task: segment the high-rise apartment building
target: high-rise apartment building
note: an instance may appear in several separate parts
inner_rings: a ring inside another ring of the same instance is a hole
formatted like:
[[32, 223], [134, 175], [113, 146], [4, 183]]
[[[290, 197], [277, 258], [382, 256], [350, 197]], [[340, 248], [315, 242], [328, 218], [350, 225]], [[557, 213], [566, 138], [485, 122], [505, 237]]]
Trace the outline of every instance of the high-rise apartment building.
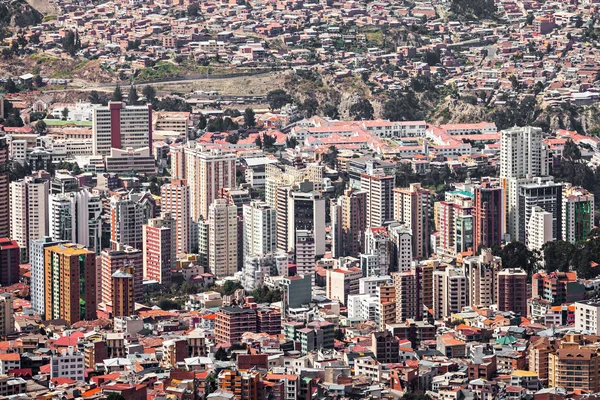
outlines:
[[363, 275], [367, 277], [372, 276], [378, 276], [387, 275], [388, 273], [390, 262], [390, 241], [387, 229], [383, 227], [368, 227], [365, 232], [365, 247], [364, 254], [374, 256], [371, 262], [363, 264]]
[[121, 102], [109, 102], [108, 106], [95, 106], [92, 118], [92, 126], [93, 148], [94, 154], [107, 156], [111, 154], [111, 149], [125, 149], [129, 148], [136, 149], [147, 147], [152, 148], [152, 107], [150, 104], [142, 106], [131, 106]]
[[190, 189], [185, 180], [173, 180], [168, 184], [161, 186], [161, 212], [169, 212], [176, 222], [176, 244], [177, 254], [188, 254], [191, 250], [191, 242], [190, 227], [191, 223], [190, 208]]
[[220, 278], [234, 275], [238, 269], [238, 245], [237, 241], [238, 235], [238, 228], [237, 207], [229, 204], [225, 199], [215, 199], [209, 208], [208, 219], [209, 228], [208, 241], [208, 265], [212, 273]]
[[528, 126], [526, 127], [517, 127], [505, 130], [501, 132], [500, 152], [500, 178], [519, 178], [545, 176], [549, 174], [549, 162], [548, 147], [543, 141], [543, 134], [541, 128]]
[[430, 239], [430, 216], [431, 212], [430, 195], [429, 190], [422, 189], [420, 184], [410, 184], [409, 188], [398, 188], [394, 190], [394, 220], [408, 225], [412, 232], [413, 258], [421, 259], [429, 257], [430, 251], [429, 241]]
[[18, 244], [15, 240], [11, 240], [7, 238], [0, 238], [0, 286], [8, 286], [18, 282], [20, 274], [20, 249]]
[[113, 295], [112, 291], [111, 278], [116, 271], [125, 267], [130, 268], [133, 275], [133, 281], [134, 301], [139, 302], [143, 302], [143, 251], [129, 246], [124, 246], [116, 250], [106, 249], [101, 252], [100, 259], [100, 273], [97, 278], [98, 302], [108, 303], [112, 301]]
[[111, 295], [112, 313], [113, 317], [130, 316], [134, 314], [135, 308], [134, 283], [134, 271], [133, 267], [121, 267], [111, 275]]
[[504, 224], [504, 204], [502, 187], [494, 186], [489, 182], [485, 181], [482, 184], [474, 189], [473, 216], [473, 251], [477, 252], [480, 247], [485, 247], [500, 246], [503, 238]]
[[[9, 146], [5, 135], [0, 135], [0, 237], [9, 237], [10, 233], [10, 217], [11, 209], [10, 211], [9, 178]], [[0, 103], [3, 103], [4, 99], [0, 97]]]
[[344, 194], [338, 198], [336, 202], [332, 204], [331, 208], [332, 230], [332, 247], [333, 257], [349, 256], [356, 257], [364, 250], [364, 233], [367, 226], [366, 221], [367, 192], [361, 190], [347, 189]]
[[233, 153], [224, 153], [218, 150], [208, 150], [201, 147], [185, 147], [186, 180], [190, 190], [190, 215], [193, 221], [197, 221], [201, 217], [207, 220], [209, 212], [209, 208], [215, 199], [219, 198], [220, 191], [224, 188], [234, 188], [236, 176], [236, 155]]
[[170, 286], [172, 271], [176, 265], [176, 223], [169, 213], [163, 213], [161, 217], [149, 219], [148, 224], [143, 226], [143, 273], [144, 279], [157, 281], [164, 286]]
[[531, 211], [531, 215], [528, 223], [526, 227], [526, 239], [525, 243], [528, 249], [532, 251], [541, 251], [545, 243], [556, 240], [553, 235], [553, 217], [552, 213], [546, 211], [538, 206], [534, 206]]
[[294, 308], [298, 308], [309, 305], [312, 300], [312, 283], [310, 277], [298, 275], [282, 279], [281, 284], [283, 291], [283, 301], [286, 309]]
[[393, 220], [394, 210], [394, 202], [393, 191], [395, 184], [395, 176], [386, 175], [382, 172], [373, 175], [361, 174], [361, 190], [366, 192], [366, 208], [365, 206], [366, 220], [365, 222], [367, 227], [380, 227]]
[[243, 249], [244, 257], [262, 255], [276, 251], [276, 210], [264, 202], [256, 201], [250, 203], [243, 206]]
[[148, 222], [148, 220], [155, 217], [156, 209], [156, 205], [149, 192], [142, 193], [130, 193], [124, 196], [113, 195], [110, 200], [111, 240], [111, 247], [116, 250], [119, 245], [126, 246], [130, 246], [139, 249], [143, 248], [143, 241], [142, 226]]
[[560, 387], [565, 389], [570, 392], [577, 390], [586, 391], [590, 393], [597, 393], [600, 389], [600, 354], [595, 347], [589, 346], [565, 346], [548, 355], [548, 383], [549, 387]]
[[436, 253], [455, 256], [461, 253], [470, 251], [473, 247], [473, 221], [472, 210], [473, 200], [471, 195], [455, 195], [452, 201], [444, 201], [437, 203], [437, 226], [439, 234], [439, 242], [436, 248]]
[[301, 230], [296, 231], [296, 244], [294, 248], [295, 261], [297, 273], [311, 279], [311, 283], [315, 284], [315, 271], [316, 243], [313, 231]]
[[568, 186], [563, 189], [562, 200], [562, 216], [561, 220], [562, 226], [562, 240], [572, 243], [587, 239], [587, 234], [591, 231], [594, 226], [594, 195], [581, 187], [574, 187]]
[[513, 269], [505, 269], [498, 272], [497, 276], [496, 303], [499, 311], [513, 311], [520, 314], [522, 316], [527, 316], [527, 273], [522, 269], [517, 268]]
[[21, 250], [21, 261], [25, 263], [29, 262], [29, 252], [30, 242], [47, 235], [49, 227], [48, 222], [48, 203], [49, 189], [50, 185], [49, 181], [33, 177], [27, 177], [21, 180], [10, 183], [11, 231], [11, 238], [18, 242]]
[[287, 202], [287, 231], [288, 247], [285, 251], [294, 251], [295, 246], [297, 241], [296, 236], [298, 231], [311, 231], [314, 237], [315, 249], [316, 256], [325, 255], [325, 200], [320, 192], [314, 190], [314, 184], [307, 180], [300, 183], [299, 188], [290, 192]]
[[518, 223], [518, 240], [528, 243], [528, 226], [534, 212], [534, 208], [538, 207], [547, 212], [552, 213], [552, 240], [559, 240], [562, 236], [562, 214], [561, 210], [562, 202], [562, 185], [559, 183], [555, 183], [551, 180], [536, 179], [534, 183], [519, 186]]
[[463, 260], [463, 266], [468, 282], [468, 304], [472, 306], [481, 306], [488, 307], [495, 303], [496, 299], [497, 274], [501, 268], [501, 257], [493, 256], [489, 247], [481, 250], [480, 256], [466, 257]]
[[15, 321], [13, 305], [13, 295], [10, 293], [0, 293], [0, 336], [5, 337], [15, 332]]
[[448, 267], [442, 271], [435, 271], [433, 274], [433, 317], [437, 320], [449, 317], [451, 314], [460, 312], [462, 308], [468, 305], [468, 290], [467, 279], [462, 270], [456, 268]]
[[420, 268], [416, 266], [407, 271], [395, 272], [391, 274], [395, 289], [396, 299], [396, 323], [404, 323], [407, 319], [422, 320], [423, 315], [422, 290], [422, 276]]
[[45, 320], [64, 319], [70, 324], [83, 320], [92, 320], [96, 318], [97, 307], [96, 296], [96, 257], [95, 253], [75, 244], [59, 244], [45, 248]]
[[392, 324], [396, 323], [396, 290], [394, 285], [382, 285], [378, 287], [379, 309], [379, 318], [380, 316], [379, 325], [380, 329], [385, 329], [387, 324]]
[[51, 194], [48, 199], [49, 217], [49, 236], [55, 239], [79, 244], [99, 254], [101, 247], [102, 223], [101, 217], [102, 211], [102, 203], [100, 197], [92, 193], [86, 188], [77, 191], [55, 194]]
[[387, 226], [388, 231], [390, 248], [390, 271], [407, 271], [411, 269], [412, 255], [412, 233], [409, 226], [396, 222], [394, 222]]
[[529, 127], [507, 129], [501, 132], [500, 155], [500, 179], [503, 190], [506, 217], [505, 228], [509, 235], [511, 240], [520, 240], [519, 225], [519, 219], [520, 207], [519, 202], [520, 186], [531, 183], [532, 178], [549, 176], [551, 158], [549, 154], [548, 146], [543, 141], [543, 134], [541, 128]]
[[57, 241], [48, 236], [45, 236], [38, 239], [31, 241], [30, 246], [31, 288], [30, 286], [31, 300], [31, 306], [34, 311], [40, 314], [45, 313], [45, 248], [57, 245], [65, 241]]

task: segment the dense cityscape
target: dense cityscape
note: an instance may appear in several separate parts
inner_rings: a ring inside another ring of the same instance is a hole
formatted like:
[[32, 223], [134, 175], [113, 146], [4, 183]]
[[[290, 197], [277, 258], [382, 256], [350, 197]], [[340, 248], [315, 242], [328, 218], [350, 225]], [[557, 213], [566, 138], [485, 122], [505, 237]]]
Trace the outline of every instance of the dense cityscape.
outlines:
[[323, 400], [396, 399], [419, 400], [551, 400], [600, 398], [600, 100], [600, 0], [113, 0], [0, 0], [0, 400]]

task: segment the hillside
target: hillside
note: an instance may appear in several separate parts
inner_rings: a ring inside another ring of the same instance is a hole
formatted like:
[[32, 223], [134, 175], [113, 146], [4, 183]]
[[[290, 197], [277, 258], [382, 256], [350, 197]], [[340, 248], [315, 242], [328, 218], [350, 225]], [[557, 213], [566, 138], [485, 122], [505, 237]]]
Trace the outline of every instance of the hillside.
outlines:
[[0, 27], [24, 27], [39, 24], [43, 19], [43, 15], [24, 0], [0, 0]]

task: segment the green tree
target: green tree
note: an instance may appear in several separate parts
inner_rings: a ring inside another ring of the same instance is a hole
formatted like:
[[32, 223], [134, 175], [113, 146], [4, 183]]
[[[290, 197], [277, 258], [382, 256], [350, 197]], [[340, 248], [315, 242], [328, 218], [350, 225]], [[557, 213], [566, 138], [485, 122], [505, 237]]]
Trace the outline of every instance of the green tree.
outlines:
[[229, 296], [234, 294], [236, 290], [240, 289], [244, 289], [240, 282], [237, 281], [227, 280], [224, 284], [222, 288], [223, 294]]
[[146, 99], [149, 103], [153, 103], [156, 98], [156, 90], [152, 87], [153, 86], [147, 85], [143, 88], [142, 93], [142, 94]]
[[231, 133], [227, 135], [225, 140], [229, 143], [234, 144], [236, 144], [239, 140], [239, 134], [235, 133]]
[[255, 145], [260, 148], [262, 149], [263, 145], [262, 140], [260, 134], [258, 134], [255, 140]]
[[171, 299], [166, 298], [162, 298], [158, 303], [158, 307], [165, 311], [174, 310], [179, 310], [180, 308], [179, 304]]
[[62, 45], [64, 50], [72, 56], [74, 56], [79, 49], [81, 48], [81, 44], [79, 39], [79, 35], [77, 31], [73, 32], [72, 30], [68, 30], [62, 40]]
[[368, 99], [361, 99], [350, 107], [349, 112], [352, 117], [357, 120], [372, 120], [374, 112], [372, 105]]
[[96, 90], [92, 90], [89, 95], [88, 97], [88, 101], [92, 104], [97, 104], [106, 105], [107, 103], [107, 97], [105, 94], [101, 94], [97, 91]]
[[521, 242], [513, 241], [502, 248], [498, 254], [501, 258], [503, 268], [522, 268], [531, 276], [536, 268], [538, 259], [535, 253], [531, 251]]
[[244, 125], [249, 128], [255, 127], [256, 125], [256, 121], [255, 114], [252, 108], [249, 107], [245, 109], [244, 114]]
[[187, 9], [187, 13], [188, 17], [194, 18], [198, 17], [199, 13], [199, 6], [197, 3], [193, 3], [189, 5]]
[[308, 98], [300, 105], [300, 109], [303, 113], [306, 118], [309, 118], [316, 114], [317, 111], [319, 106], [319, 102], [315, 99], [311, 97], [312, 98]]
[[137, 105], [138, 103], [138, 97], [137, 89], [132, 85], [129, 90], [128, 97], [128, 104], [131, 105]]
[[39, 74], [35, 76], [33, 80], [34, 85], [39, 88], [40, 87], [44, 86], [43, 79]]
[[326, 116], [331, 119], [336, 119], [336, 120], [340, 118], [340, 115], [338, 109], [334, 104], [328, 103], [326, 104], [325, 104], [323, 112], [325, 116]]
[[542, 248], [545, 265], [545, 269], [549, 272], [555, 271], [568, 272], [577, 247], [571, 243], [560, 240], [552, 242], [547, 242]]
[[222, 361], [228, 361], [229, 358], [227, 353], [222, 347], [218, 347], [220, 348], [215, 352], [215, 360]]
[[69, 110], [66, 106], [61, 112], [62, 118], [63, 120], [67, 120], [68, 119], [69, 111]]
[[271, 110], [279, 109], [287, 104], [292, 102], [292, 98], [285, 91], [281, 89], [270, 91], [267, 95], [266, 99], [270, 106]]
[[38, 135], [42, 135], [46, 131], [47, 127], [46, 123], [42, 120], [38, 120], [36, 123], [34, 128], [36, 132]]
[[288, 137], [286, 140], [286, 147], [289, 148], [295, 148], [298, 144], [298, 142], [296, 138], [294, 137]]
[[273, 149], [275, 146], [276, 142], [276, 138], [274, 135], [270, 135], [266, 133], [264, 133], [262, 138], [263, 142], [263, 149]]
[[581, 152], [578, 146], [570, 139], [568, 139], [564, 146], [562, 157], [571, 162], [576, 162], [580, 160], [581, 160]]
[[197, 128], [202, 130], [206, 129], [207, 125], [207, 120], [206, 118], [202, 113], [199, 117], [199, 122]]
[[111, 99], [111, 101], [119, 102], [123, 101], [123, 93], [121, 88], [119, 84], [117, 84], [113, 92]]
[[122, 395], [118, 393], [114, 392], [115, 393], [111, 393], [107, 396], [107, 400], [126, 400], [126, 398]]
[[17, 93], [18, 91], [18, 89], [16, 83], [10, 78], [8, 78], [4, 85], [6, 92], [11, 93]]

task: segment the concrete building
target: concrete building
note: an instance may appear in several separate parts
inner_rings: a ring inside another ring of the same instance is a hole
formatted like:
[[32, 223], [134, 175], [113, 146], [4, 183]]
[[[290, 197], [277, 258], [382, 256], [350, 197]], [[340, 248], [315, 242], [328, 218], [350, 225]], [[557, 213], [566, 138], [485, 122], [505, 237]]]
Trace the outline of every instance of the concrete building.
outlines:
[[312, 231], [302, 230], [298, 230], [296, 233], [296, 244], [294, 248], [295, 261], [297, 274], [310, 278], [313, 284], [315, 283], [315, 268], [316, 250], [317, 246], [315, 236]]
[[540, 128], [529, 127], [515, 128], [501, 131], [500, 156], [500, 180], [504, 193], [506, 216], [506, 229], [512, 240], [519, 238], [519, 185], [530, 183], [531, 178], [549, 176], [551, 158], [549, 154], [548, 146], [543, 141], [543, 134]]
[[134, 279], [133, 280], [134, 301], [142, 303], [143, 299], [143, 281], [144, 261], [143, 251], [129, 246], [123, 246], [122, 248], [115, 250], [106, 249], [100, 253], [100, 275], [98, 273], [97, 286], [99, 297], [98, 302], [111, 303], [113, 296], [113, 287], [111, 283], [111, 278], [114, 273], [120, 269], [126, 267], [131, 267]]
[[359, 279], [359, 294], [368, 294], [372, 296], [375, 296], [379, 294], [379, 288], [382, 286], [386, 286], [390, 284], [392, 280], [392, 277], [388, 275], [382, 276], [376, 276], [364, 277]]
[[553, 217], [552, 213], [543, 210], [541, 207], [535, 206], [531, 211], [531, 215], [527, 227], [526, 245], [529, 250], [534, 251], [540, 251], [545, 243], [556, 240], [553, 236]]
[[83, 320], [92, 320], [96, 318], [97, 307], [96, 296], [96, 257], [95, 253], [74, 244], [59, 244], [45, 248], [45, 320], [64, 319], [70, 324]]
[[101, 249], [102, 227], [102, 202], [99, 196], [93, 194], [86, 188], [74, 191], [58, 194], [51, 194], [48, 201], [49, 213], [49, 236], [56, 240], [61, 240], [79, 244], [86, 247], [99, 255]]
[[143, 258], [143, 273], [144, 279], [155, 280], [165, 286], [171, 285], [171, 275], [176, 266], [176, 223], [169, 213], [164, 213], [160, 218], [153, 218], [148, 221], [148, 225], [143, 225], [143, 241], [144, 245]]
[[504, 269], [497, 273], [496, 303], [499, 311], [512, 311], [523, 316], [527, 316], [527, 274], [524, 270], [520, 269]]
[[365, 247], [364, 254], [361, 254], [361, 261], [363, 255], [367, 255], [374, 256], [372, 262], [363, 263], [363, 275], [367, 277], [374, 276], [387, 275], [389, 270], [390, 260], [390, 244], [389, 235], [387, 229], [383, 227], [368, 227], [365, 232]]
[[412, 232], [413, 258], [420, 259], [427, 258], [430, 253], [429, 238], [430, 240], [430, 217], [431, 213], [430, 194], [428, 190], [421, 188], [420, 184], [410, 184], [409, 188], [398, 188], [394, 190], [394, 219], [409, 226]]
[[336, 300], [345, 305], [349, 294], [359, 294], [359, 280], [363, 276], [361, 268], [351, 267], [349, 268], [339, 268], [332, 270], [326, 270], [326, 290], [327, 298], [336, 301]]
[[190, 238], [190, 227], [191, 223], [190, 208], [190, 189], [185, 180], [173, 180], [168, 184], [161, 185], [161, 212], [169, 212], [176, 222], [176, 249], [177, 254], [187, 254], [191, 252], [192, 246]]
[[385, 328], [388, 324], [392, 324], [396, 323], [396, 297], [395, 286], [389, 284], [387, 285], [382, 285], [378, 287], [379, 311], [379, 317], [378, 326], [380, 330]]
[[395, 289], [396, 299], [396, 323], [404, 323], [407, 319], [422, 320], [423, 311], [422, 294], [422, 276], [419, 269], [415, 267], [408, 271], [395, 272], [391, 274]]
[[284, 302], [288, 311], [291, 308], [298, 308], [309, 305], [312, 300], [312, 282], [310, 277], [298, 275], [296, 276], [292, 276], [282, 279], [281, 284], [284, 295]]
[[395, 177], [387, 175], [382, 172], [371, 175], [365, 174], [361, 174], [361, 190], [366, 192], [366, 201], [365, 212], [366, 216], [365, 223], [367, 227], [381, 227], [393, 220], [394, 202], [393, 195], [393, 191], [395, 184]]
[[502, 187], [494, 186], [489, 182], [482, 182], [482, 184], [474, 189], [473, 214], [473, 249], [476, 253], [480, 247], [485, 247], [500, 246], [502, 242], [504, 231], [504, 203]]
[[596, 299], [587, 300], [579, 301], [575, 303], [575, 329], [583, 331], [593, 335], [598, 335], [600, 332], [600, 302]]
[[[6, 136], [2, 134], [0, 137], [0, 237], [10, 237], [10, 205], [9, 172], [9, 145]], [[1, 97], [0, 102], [3, 106], [4, 99]]]
[[185, 163], [185, 178], [190, 189], [190, 215], [193, 221], [197, 221], [201, 217], [208, 220], [209, 214], [209, 208], [215, 199], [219, 198], [220, 191], [224, 188], [234, 188], [236, 175], [236, 155], [232, 153], [227, 154], [217, 150], [208, 150], [201, 147], [186, 147], [184, 151]]
[[276, 251], [276, 210], [264, 202], [256, 201], [252, 201], [251, 203], [243, 206], [243, 228], [244, 242], [243, 240], [244, 257], [264, 255]]
[[76, 381], [85, 382], [85, 375], [84, 358], [83, 354], [74, 347], [69, 347], [66, 349], [62, 349], [59, 353], [55, 353], [51, 358], [50, 367], [50, 379], [59, 378], [68, 378]]
[[562, 240], [572, 243], [587, 239], [587, 234], [594, 228], [594, 195], [581, 187], [573, 187], [567, 186], [563, 188], [562, 201], [562, 217], [561, 221], [562, 225]]
[[472, 206], [473, 204], [471, 196], [463, 195], [455, 196], [452, 201], [444, 201], [436, 203], [438, 212], [437, 219], [437, 226], [439, 234], [439, 239], [435, 249], [436, 253], [451, 256], [456, 256], [461, 253], [471, 251], [473, 247], [473, 225]]
[[345, 256], [359, 257], [357, 256], [364, 251], [364, 234], [366, 227], [366, 216], [367, 194], [364, 190], [347, 189], [343, 195], [339, 197], [331, 207], [332, 231], [332, 254], [334, 258]]
[[18, 242], [21, 250], [21, 262], [25, 263], [29, 263], [29, 250], [31, 241], [35, 240], [48, 235], [49, 224], [48, 215], [48, 200], [50, 184], [49, 181], [33, 177], [27, 177], [22, 180], [11, 182], [10, 186], [11, 228], [11, 238]]
[[500, 178], [516, 178], [545, 176], [549, 174], [549, 162], [548, 147], [543, 141], [543, 133], [541, 128], [528, 126], [523, 127], [508, 129], [501, 132], [500, 150]]
[[433, 274], [433, 317], [437, 320], [450, 317], [451, 314], [461, 312], [463, 307], [468, 306], [468, 290], [467, 279], [462, 270], [455, 268], [448, 267], [442, 271], [435, 271]]
[[224, 199], [217, 199], [210, 205], [208, 217], [209, 228], [208, 241], [208, 265], [212, 273], [219, 277], [233, 276], [238, 270], [238, 228], [237, 207], [229, 204]]
[[377, 332], [372, 333], [372, 351], [377, 361], [383, 364], [395, 363], [399, 363], [399, 341], [391, 332], [387, 331]]
[[232, 344], [241, 342], [243, 333], [248, 332], [257, 332], [257, 317], [256, 312], [254, 309], [234, 307], [223, 307], [216, 312], [215, 327], [215, 339], [217, 343], [228, 343]]
[[157, 172], [155, 156], [154, 158], [149, 147], [135, 148], [136, 149], [129, 147], [125, 149], [120, 149], [112, 148], [110, 151], [110, 155], [104, 156], [105, 170], [107, 173], [128, 174], [135, 173], [156, 174]]
[[579, 390], [588, 391], [592, 393], [597, 393], [600, 389], [600, 356], [595, 348], [585, 346], [583, 347], [570, 347], [558, 349], [555, 353], [549, 353], [548, 384], [551, 387], [561, 387], [568, 391]]
[[9, 286], [18, 282], [20, 275], [20, 249], [18, 244], [15, 240], [11, 240], [7, 238], [0, 238], [0, 286]]
[[501, 268], [501, 257], [493, 256], [490, 248], [484, 248], [479, 256], [467, 257], [463, 259], [463, 267], [468, 280], [468, 304], [472, 306], [481, 306], [488, 307], [495, 303], [496, 299], [497, 279], [497, 275]]
[[93, 111], [92, 124], [93, 150], [95, 155], [110, 155], [111, 149], [125, 149], [130, 148], [135, 149], [152, 147], [152, 107], [150, 104], [142, 106], [129, 106], [122, 102], [109, 102], [108, 106], [95, 106]]
[[134, 267], [122, 267], [113, 273], [111, 277], [112, 298], [111, 300], [113, 317], [131, 316], [135, 313], [134, 276]]
[[394, 222], [387, 226], [390, 246], [390, 270], [397, 271], [406, 271], [410, 270], [412, 259], [412, 232], [409, 226], [398, 222]]
[[12, 293], [0, 293], [0, 336], [5, 337], [14, 333], [16, 329], [15, 328], [15, 321], [13, 304], [14, 300]]
[[268, 253], [266, 254], [246, 257], [242, 268], [240, 281], [245, 290], [251, 291], [263, 285], [265, 281], [265, 278], [272, 276], [286, 276], [287, 274], [289, 259], [287, 253]]
[[561, 210], [562, 202], [562, 185], [549, 180], [543, 181], [538, 178], [535, 183], [523, 185], [519, 187], [519, 201], [518, 210], [519, 214], [518, 221], [518, 239], [524, 243], [528, 243], [528, 236], [529, 232], [527, 228], [534, 212], [535, 207], [539, 207], [552, 215], [552, 241], [562, 238], [562, 214]]
[[325, 255], [325, 201], [321, 193], [314, 190], [314, 186], [312, 182], [306, 180], [301, 182], [297, 190], [291, 190], [287, 204], [287, 234], [288, 246], [286, 251], [294, 251], [297, 239], [296, 240], [297, 231], [310, 231], [314, 234], [315, 256]]
[[57, 245], [65, 242], [53, 240], [49, 235], [35, 240], [31, 241], [30, 248], [31, 288], [30, 286], [31, 296], [31, 306], [34, 311], [41, 314], [45, 313], [45, 248]]
[[124, 196], [113, 195], [110, 200], [111, 236], [111, 247], [115, 250], [119, 245], [128, 246], [139, 249], [143, 249], [143, 239], [142, 226], [148, 222], [148, 220], [155, 217], [155, 205], [149, 193], [130, 193]]

